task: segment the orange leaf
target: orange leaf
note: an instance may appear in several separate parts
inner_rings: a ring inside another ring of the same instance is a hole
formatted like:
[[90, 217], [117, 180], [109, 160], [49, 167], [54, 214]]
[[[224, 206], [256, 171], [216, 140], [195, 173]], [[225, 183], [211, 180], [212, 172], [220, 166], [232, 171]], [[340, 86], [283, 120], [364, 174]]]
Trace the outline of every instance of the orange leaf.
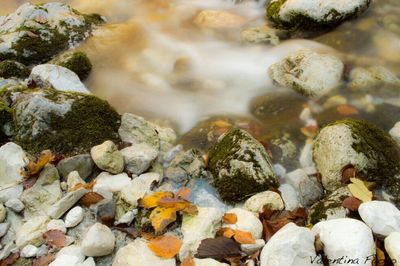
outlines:
[[195, 265], [194, 261], [192, 257], [189, 256], [187, 257], [182, 261], [181, 266], [195, 266]]
[[341, 105], [337, 107], [337, 111], [341, 114], [345, 116], [355, 115], [359, 113], [357, 109], [354, 107], [350, 105]]
[[184, 187], [183, 187], [176, 193], [176, 197], [179, 198], [181, 198], [187, 200], [189, 199], [191, 192], [190, 188]]
[[99, 202], [103, 200], [104, 198], [103, 196], [95, 192], [88, 192], [80, 199], [80, 203], [86, 207], [90, 207], [90, 206]]
[[218, 235], [223, 236], [227, 238], [230, 238], [234, 236], [235, 234], [235, 230], [232, 229], [227, 227], [224, 227], [220, 229], [217, 233]]
[[224, 223], [231, 224], [236, 224], [237, 220], [237, 215], [233, 213], [225, 213], [223, 217], [223, 219]]
[[175, 208], [167, 208], [157, 207], [151, 212], [150, 217], [151, 223], [156, 232], [160, 232], [164, 230], [168, 225], [175, 221], [177, 217]]
[[154, 208], [158, 206], [158, 203], [160, 199], [167, 197], [173, 197], [173, 193], [160, 191], [161, 192], [154, 192], [153, 194], [146, 196], [139, 200], [139, 206], [147, 209]]
[[153, 239], [149, 241], [148, 245], [149, 249], [153, 251], [156, 256], [166, 259], [169, 259], [174, 257], [178, 254], [180, 249], [182, 245], [182, 241], [174, 236], [164, 236], [166, 235], [159, 237]]
[[44, 150], [40, 155], [37, 161], [38, 162], [29, 161], [28, 165], [26, 166], [26, 170], [24, 170], [22, 174], [23, 174], [24, 177], [30, 177], [37, 174], [43, 169], [46, 164], [51, 162], [53, 161], [55, 157], [51, 151], [49, 150]]
[[250, 232], [240, 231], [241, 230], [236, 230], [234, 236], [235, 241], [241, 244], [255, 244], [255, 240]]
[[77, 189], [84, 188], [88, 190], [92, 190], [95, 184], [96, 184], [96, 180], [95, 179], [93, 180], [89, 183], [78, 183], [70, 190], [72, 191], [79, 190]]
[[304, 127], [299, 130], [305, 135], [305, 136], [310, 137], [312, 138], [316, 136], [318, 132], [318, 126], [316, 125], [310, 125], [305, 127]]
[[191, 202], [188, 201], [183, 199], [177, 198], [168, 197], [164, 197], [158, 201], [158, 206], [160, 207], [169, 208], [173, 208], [178, 211], [179, 211], [183, 210], [191, 205]]

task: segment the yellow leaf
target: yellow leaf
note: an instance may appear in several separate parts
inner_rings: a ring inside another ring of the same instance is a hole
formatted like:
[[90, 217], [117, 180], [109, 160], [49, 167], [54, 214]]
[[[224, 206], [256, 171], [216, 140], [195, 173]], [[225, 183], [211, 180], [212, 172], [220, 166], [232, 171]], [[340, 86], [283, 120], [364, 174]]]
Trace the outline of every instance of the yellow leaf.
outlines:
[[157, 207], [151, 212], [150, 217], [151, 223], [156, 232], [160, 232], [164, 230], [168, 225], [175, 221], [177, 217], [176, 213], [176, 209], [172, 208], [167, 208]]
[[26, 177], [30, 177], [37, 174], [43, 169], [46, 164], [51, 162], [53, 161], [55, 157], [51, 151], [49, 150], [44, 150], [40, 155], [36, 163], [32, 161], [29, 162], [27, 166], [25, 171], [22, 174]]
[[225, 213], [223, 217], [223, 219], [224, 223], [231, 224], [236, 224], [237, 220], [237, 215], [233, 213]]
[[139, 200], [139, 206], [142, 207], [149, 209], [152, 208], [159, 206], [158, 203], [160, 199], [167, 197], [173, 197], [173, 193], [160, 191], [161, 192], [154, 192], [153, 194], [146, 196]]
[[348, 185], [348, 188], [353, 196], [358, 199], [364, 202], [367, 202], [372, 200], [373, 194], [367, 187], [363, 181], [357, 178], [350, 178], [350, 180], [352, 183]]
[[238, 230], [235, 230], [234, 236], [235, 241], [241, 244], [255, 244], [255, 239], [253, 237], [251, 232], [242, 231]]
[[149, 249], [153, 251], [156, 256], [166, 259], [169, 259], [174, 257], [178, 254], [180, 249], [182, 245], [182, 241], [174, 236], [164, 236], [158, 237], [150, 240], [148, 244]]

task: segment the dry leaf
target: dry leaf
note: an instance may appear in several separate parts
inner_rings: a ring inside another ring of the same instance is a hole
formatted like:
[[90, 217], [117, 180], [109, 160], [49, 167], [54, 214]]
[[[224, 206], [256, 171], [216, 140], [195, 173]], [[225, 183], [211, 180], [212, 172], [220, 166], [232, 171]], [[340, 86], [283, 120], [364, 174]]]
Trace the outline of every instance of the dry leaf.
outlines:
[[386, 259], [384, 251], [383, 251], [379, 248], [377, 246], [376, 250], [377, 264], [377, 266], [385, 266], [385, 261]]
[[160, 232], [164, 230], [168, 225], [175, 221], [177, 217], [175, 208], [167, 208], [157, 207], [151, 212], [150, 217], [151, 223], [156, 232]]
[[201, 259], [207, 258], [211, 258], [219, 260], [231, 257], [237, 257], [241, 256], [240, 244], [229, 238], [223, 237], [219, 237], [215, 238], [210, 238], [202, 240], [198, 248], [197, 253], [194, 257]]
[[38, 162], [29, 161], [28, 165], [26, 166], [24, 171], [22, 173], [23, 176], [27, 178], [37, 174], [43, 169], [46, 164], [51, 162], [53, 161], [55, 157], [51, 151], [49, 150], [44, 150], [40, 155], [37, 161]]
[[223, 219], [224, 223], [229, 224], [236, 224], [237, 222], [237, 215], [233, 213], [225, 213], [223, 217]]
[[357, 115], [359, 113], [357, 109], [354, 107], [350, 105], [341, 105], [337, 107], [337, 111], [342, 115], [346, 116]]
[[96, 184], [96, 180], [94, 179], [89, 183], [77, 183], [71, 190], [71, 191], [75, 191], [82, 188], [89, 190], [92, 190], [95, 184]]
[[30, 188], [34, 186], [34, 185], [38, 179], [38, 177], [28, 177], [30, 178], [25, 178], [23, 181], [22, 186], [23, 184], [23, 189], [25, 190]]
[[34, 259], [32, 263], [32, 266], [47, 266], [52, 262], [55, 260], [56, 256], [54, 253], [50, 253], [48, 254]]
[[241, 244], [255, 244], [255, 239], [253, 237], [251, 232], [239, 231], [241, 230], [236, 230], [234, 235], [233, 237], [235, 241]]
[[189, 256], [187, 257], [182, 261], [181, 266], [195, 266], [195, 263], [192, 257]]
[[342, 206], [352, 211], [357, 211], [361, 203], [362, 202], [358, 199], [354, 197], [348, 197], [342, 202]]
[[341, 182], [344, 184], [348, 184], [350, 182], [350, 178], [354, 178], [357, 177], [357, 171], [353, 165], [350, 164], [346, 166], [342, 169], [341, 177], [342, 175]]
[[235, 234], [235, 230], [232, 229], [228, 227], [223, 227], [221, 228], [220, 228], [216, 234], [218, 236], [223, 236], [227, 238], [232, 238]]
[[129, 237], [133, 239], [137, 238], [139, 234], [136, 228], [132, 226], [128, 226], [127, 224], [119, 224], [112, 227], [117, 230], [118, 230], [127, 234], [128, 236]]
[[88, 192], [80, 199], [80, 203], [84, 206], [86, 207], [90, 207], [90, 206], [99, 202], [103, 200], [104, 198], [103, 196], [95, 192]]
[[49, 246], [53, 247], [54, 248], [61, 248], [65, 246], [66, 244], [66, 237], [64, 233], [62, 231], [58, 230], [49, 230], [43, 234], [43, 238], [45, 239]]
[[149, 241], [148, 245], [149, 249], [153, 251], [157, 256], [165, 259], [169, 259], [175, 257], [179, 252], [182, 245], [182, 241], [174, 236], [164, 236], [166, 235], [159, 237], [153, 239]]
[[190, 194], [191, 196], [191, 192], [190, 188], [184, 187], [183, 187], [176, 193], [176, 197], [179, 198], [187, 200], [189, 200]]
[[371, 201], [373, 197], [373, 193], [370, 191], [369, 190], [363, 181], [357, 178], [350, 178], [350, 180], [352, 183], [348, 185], [348, 188], [353, 196], [358, 199], [364, 202], [366, 202]]
[[310, 125], [305, 127], [304, 127], [299, 130], [304, 134], [304, 135], [308, 137], [313, 138], [317, 135], [318, 131], [318, 126], [316, 125]]
[[146, 196], [139, 200], [139, 206], [147, 209], [154, 208], [158, 206], [158, 201], [163, 198], [168, 197], [173, 197], [173, 193], [169, 192], [164, 192], [160, 191], [162, 192], [154, 192], [153, 194]]
[[0, 266], [7, 266], [14, 265], [14, 263], [18, 260], [20, 256], [18, 252], [17, 253], [13, 253], [11, 254], [7, 257], [1, 260], [0, 261]]

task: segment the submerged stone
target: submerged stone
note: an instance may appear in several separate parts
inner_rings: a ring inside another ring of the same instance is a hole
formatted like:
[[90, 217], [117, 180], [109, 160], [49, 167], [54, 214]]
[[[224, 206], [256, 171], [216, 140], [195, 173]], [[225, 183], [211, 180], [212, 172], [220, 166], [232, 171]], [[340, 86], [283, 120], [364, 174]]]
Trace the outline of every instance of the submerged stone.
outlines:
[[247, 132], [241, 129], [233, 128], [225, 134], [222, 138], [209, 152], [209, 169], [213, 175], [213, 182], [215, 186], [220, 194], [222, 199], [228, 202], [237, 202], [245, 199], [258, 192], [265, 191], [271, 188], [278, 187], [279, 183], [275, 174], [269, 157], [266, 152], [265, 148]]

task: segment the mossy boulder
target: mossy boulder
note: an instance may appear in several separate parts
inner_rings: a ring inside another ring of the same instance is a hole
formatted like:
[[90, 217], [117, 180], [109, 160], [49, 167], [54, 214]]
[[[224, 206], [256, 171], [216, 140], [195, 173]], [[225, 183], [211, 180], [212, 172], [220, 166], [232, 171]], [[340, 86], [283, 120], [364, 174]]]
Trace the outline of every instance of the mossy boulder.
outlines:
[[27, 3], [20, 6], [15, 12], [3, 17], [0, 21], [0, 60], [14, 60], [28, 65], [46, 62], [61, 51], [74, 47], [89, 36], [93, 26], [104, 22], [100, 15], [94, 14], [89, 15], [83, 14], [65, 4], [61, 3], [32, 4]]
[[70, 52], [67, 52], [58, 57], [54, 60], [51, 63], [64, 67], [76, 73], [79, 77], [82, 80], [86, 79], [89, 75], [92, 69], [92, 64], [88, 56], [84, 52], [80, 51], [74, 51]]
[[0, 77], [5, 79], [12, 78], [21, 78], [21, 79], [25, 78], [29, 76], [30, 72], [29, 68], [25, 66], [25, 65], [15, 61], [9, 60], [5, 60], [0, 62]]
[[9, 130], [12, 124], [12, 112], [10, 108], [4, 103], [0, 100], [0, 145], [1, 145], [6, 142], [7, 142], [9, 135], [8, 137]]
[[374, 125], [362, 120], [350, 119], [346, 119], [328, 125], [320, 131], [314, 143], [313, 156], [317, 167], [322, 177], [322, 183], [325, 189], [329, 191], [334, 190], [342, 185], [342, 171], [346, 166], [351, 165], [359, 172], [359, 175], [369, 181], [375, 182], [378, 186], [389, 189], [389, 194], [392, 200], [400, 203], [400, 199], [399, 194], [393, 194], [394, 191], [400, 192], [400, 149], [394, 140], [384, 131]]
[[73, 92], [57, 91], [53, 89], [34, 89], [25, 91], [19, 94], [19, 99], [12, 107], [14, 115], [15, 141], [21, 145], [26, 151], [35, 154], [43, 150], [48, 149], [67, 155], [72, 155], [89, 151], [91, 147], [99, 144], [107, 140], [119, 141], [118, 136], [118, 128], [120, 124], [120, 115], [105, 101], [91, 95]]
[[268, 4], [266, 8], [267, 17], [277, 26], [279, 27], [298, 30], [309, 30], [334, 27], [346, 20], [354, 18], [360, 15], [367, 10], [372, 0], [349, 0], [335, 1], [313, 0], [271, 0]]
[[279, 183], [273, 170], [271, 161], [264, 147], [248, 133], [241, 129], [233, 128], [224, 135], [220, 141], [213, 146], [209, 152], [209, 162], [208, 166], [210, 171], [213, 175], [213, 183], [219, 192], [222, 199], [230, 203], [238, 202], [247, 198], [259, 192], [278, 187]]

